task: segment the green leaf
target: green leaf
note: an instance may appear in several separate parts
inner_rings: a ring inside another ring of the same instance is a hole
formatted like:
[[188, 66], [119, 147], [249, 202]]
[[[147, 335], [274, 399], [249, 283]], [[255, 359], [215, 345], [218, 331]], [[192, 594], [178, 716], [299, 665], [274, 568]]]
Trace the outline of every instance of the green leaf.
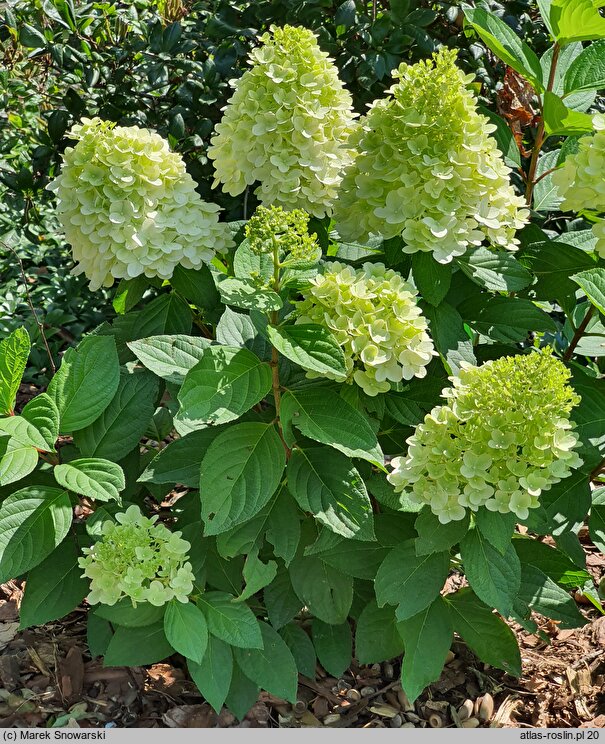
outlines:
[[223, 429], [219, 427], [210, 428], [191, 432], [182, 437], [171, 442], [159, 452], [151, 461], [138, 479], [141, 482], [149, 482], [157, 484], [181, 484], [197, 490], [199, 485], [201, 462], [209, 446]]
[[580, 91], [600, 90], [605, 88], [605, 41], [601, 40], [591, 44], [576, 57], [565, 73], [564, 84], [564, 91], [566, 95]]
[[187, 662], [188, 671], [201, 694], [218, 715], [229, 693], [233, 672], [233, 656], [231, 647], [227, 644], [214, 636], [210, 636], [206, 653], [200, 665], [191, 660]]
[[366, 417], [336, 393], [322, 388], [297, 391], [288, 391], [281, 399], [281, 419], [286, 441], [290, 445], [295, 442], [291, 429], [292, 424], [309, 438], [337, 449], [347, 456], [360, 458], [382, 467], [384, 458], [375, 434]]
[[460, 544], [460, 554], [464, 565], [464, 569], [470, 585], [478, 597], [487, 604], [496, 608], [505, 616], [510, 616], [513, 611], [514, 598], [518, 594], [521, 578], [521, 565], [511, 544], [504, 555], [499, 552], [489, 543], [478, 529], [472, 527]]
[[0, 583], [16, 578], [38, 565], [60, 544], [67, 534], [72, 521], [72, 509], [68, 494], [60, 489], [39, 486], [31, 486], [22, 489], [8, 496], [0, 505]]
[[169, 643], [177, 652], [197, 663], [201, 664], [208, 646], [208, 628], [204, 614], [196, 605], [191, 602], [183, 603], [173, 599], [167, 606], [164, 618], [164, 632]]
[[163, 660], [175, 652], [166, 638], [162, 622], [156, 624], [130, 628], [124, 627], [117, 627], [105, 653], [104, 660], [104, 666], [140, 666], [152, 664]]
[[265, 691], [291, 702], [296, 702], [298, 679], [298, 670], [293, 656], [287, 645], [275, 630], [265, 623], [259, 623], [262, 636], [261, 648], [234, 648], [235, 658], [243, 673]]
[[126, 313], [136, 306], [143, 296], [150, 283], [149, 279], [145, 275], [141, 275], [133, 279], [128, 280], [122, 279], [117, 288], [112, 304], [114, 309], [118, 315], [122, 315]]
[[427, 607], [439, 594], [443, 586], [449, 570], [449, 553], [445, 552], [436, 553], [426, 556], [417, 556], [415, 552], [415, 541], [408, 538], [390, 551], [378, 570], [375, 581], [376, 598], [379, 606], [387, 604], [398, 605], [396, 614], [399, 620], [411, 617]]
[[579, 569], [570, 558], [560, 551], [544, 543], [532, 538], [519, 537], [513, 538], [513, 546], [523, 565], [532, 565], [540, 570], [563, 588], [570, 590], [582, 587], [586, 582], [591, 580], [590, 574], [585, 570]]
[[594, 268], [574, 275], [569, 277], [582, 289], [593, 306], [597, 308], [605, 316], [605, 269], [601, 268]]
[[55, 443], [59, 434], [59, 412], [53, 399], [46, 393], [41, 393], [27, 403], [24, 407], [21, 414], [22, 418], [29, 422], [41, 435], [46, 445], [47, 451], [55, 451]]
[[463, 319], [476, 331], [497, 341], [508, 343], [514, 343], [525, 339], [530, 331], [542, 332], [547, 331], [554, 333], [558, 330], [553, 319], [531, 301], [526, 299], [500, 296], [493, 297], [481, 296], [464, 301], [458, 308]]
[[30, 352], [30, 341], [29, 336], [25, 328], [17, 328], [7, 338], [0, 341], [0, 415], [12, 414], [17, 394]]
[[605, 20], [598, 11], [599, 4], [591, 0], [552, 0], [549, 16], [550, 23], [554, 37], [562, 46], [575, 41], [584, 41], [596, 39], [601, 39], [605, 37]]
[[467, 20], [473, 27], [480, 37], [496, 56], [529, 81], [539, 94], [544, 90], [542, 71], [538, 57], [528, 45], [520, 39], [510, 27], [496, 16], [482, 8], [471, 8], [464, 6], [464, 13]]
[[34, 425], [21, 416], [17, 415], [0, 419], [0, 436], [5, 435], [9, 437], [15, 442], [27, 447], [31, 447], [46, 450], [47, 445], [43, 436]]
[[402, 393], [388, 393], [384, 397], [386, 412], [398, 422], [406, 426], [416, 426], [433, 407], [441, 402], [442, 389], [447, 385], [446, 381], [435, 377], [427, 377], [421, 380], [415, 380], [404, 386]]
[[197, 601], [206, 618], [210, 633], [233, 646], [245, 648], [262, 648], [262, 640], [258, 622], [252, 611], [244, 602], [235, 602], [232, 596], [224, 592], [205, 592]]
[[99, 458], [83, 458], [74, 460], [66, 464], [57, 465], [54, 469], [55, 478], [60, 485], [69, 490], [95, 501], [121, 501], [120, 492], [126, 487], [124, 473], [119, 465], [110, 461]]
[[469, 528], [470, 518], [467, 511], [464, 519], [443, 524], [439, 520], [432, 512], [429, 507], [424, 507], [419, 514], [415, 522], [415, 528], [418, 533], [418, 537], [415, 542], [415, 551], [418, 556], [427, 555], [448, 550], [462, 540]]
[[299, 599], [293, 589], [289, 574], [285, 569], [279, 568], [275, 577], [271, 583], [264, 590], [264, 599], [270, 623], [277, 630], [288, 624], [299, 612], [302, 608], [303, 604]]
[[414, 702], [425, 688], [440, 677], [449, 650], [453, 640], [453, 626], [448, 607], [441, 597], [437, 597], [430, 605], [417, 614], [399, 623], [398, 628], [404, 643], [405, 651], [401, 671], [401, 684], [410, 702]]
[[451, 265], [438, 263], [430, 252], [417, 252], [412, 255], [412, 271], [414, 283], [423, 299], [432, 305], [436, 306], [440, 304], [448, 292], [450, 287], [452, 270]]
[[135, 329], [137, 338], [146, 338], [162, 334], [187, 334], [191, 331], [192, 319], [192, 314], [188, 304], [177, 294], [173, 292], [166, 294], [162, 294], [145, 306], [138, 317]]
[[288, 359], [300, 365], [303, 369], [329, 375], [337, 380], [344, 381], [347, 376], [347, 371], [344, 354], [337, 340], [329, 330], [320, 325], [314, 324], [302, 324], [277, 327], [269, 325], [267, 329], [268, 337], [275, 348]]
[[115, 394], [101, 415], [90, 425], [77, 431], [74, 436], [74, 441], [81, 454], [86, 457], [99, 457], [113, 461], [119, 461], [136, 447], [147, 428], [154, 413], [159, 386], [157, 378], [145, 370], [136, 370], [131, 373], [122, 372]]
[[220, 304], [220, 297], [215, 285], [210, 269], [204, 265], [197, 269], [187, 269], [180, 265], [177, 265], [171, 278], [170, 283], [177, 292], [183, 297], [199, 308], [207, 310], [211, 310]]
[[28, 475], [35, 469], [38, 462], [38, 453], [35, 447], [28, 444], [23, 444], [13, 437], [8, 438], [0, 433], [0, 486], [4, 486], [20, 480]]
[[536, 612], [559, 622], [561, 628], [573, 628], [582, 627], [587, 622], [580, 612], [571, 596], [544, 573], [534, 566], [527, 564], [522, 567], [522, 579], [518, 597]]
[[184, 429], [191, 430], [228, 422], [236, 419], [265, 397], [272, 387], [272, 374], [270, 364], [260, 361], [256, 355], [244, 348], [221, 346], [211, 346], [203, 351], [200, 361], [189, 371], [178, 394], [179, 410], [175, 418], [181, 423]]
[[91, 657], [94, 659], [105, 654], [110, 641], [113, 636], [113, 631], [109, 622], [95, 615], [95, 612], [89, 612], [87, 618], [87, 642]]
[[[496, 130], [490, 134], [497, 141], [498, 149], [502, 152], [504, 160], [507, 166], [514, 169], [521, 167], [521, 156], [519, 147], [512, 132], [505, 119], [499, 116], [494, 112], [487, 108], [478, 106], [480, 113], [488, 118], [491, 124], [496, 125]], [[475, 250], [485, 250], [482, 246]], [[504, 254], [498, 253], [498, 255], [506, 255]], [[473, 250], [470, 255], [475, 252]]]
[[363, 609], [356, 623], [355, 644], [355, 654], [357, 661], [361, 664], [372, 664], [390, 660], [400, 655], [403, 651], [403, 642], [396, 623], [395, 613], [392, 607], [387, 606], [380, 608], [373, 599]]
[[251, 518], [261, 510], [278, 488], [285, 466], [285, 449], [273, 424], [241, 423], [220, 434], [211, 444], [202, 461], [200, 483], [200, 494], [202, 506], [202, 517], [205, 523], [205, 536], [219, 534]]
[[464, 588], [453, 594], [447, 595], [446, 600], [449, 606], [454, 629], [481, 660], [507, 672], [513, 676], [517, 677], [521, 676], [521, 659], [517, 641], [512, 631], [504, 621], [499, 617], [486, 605], [478, 599], [470, 589]]
[[94, 614], [114, 625], [130, 628], [137, 628], [154, 625], [162, 624], [165, 612], [165, 606], [155, 606], [145, 602], [140, 602], [134, 607], [130, 598], [123, 598], [115, 604], [111, 606], [101, 604], [95, 607]]
[[166, 335], [162, 336], [153, 336], [135, 341], [131, 341], [127, 344], [142, 364], [152, 372], [166, 381], [181, 385], [187, 374], [201, 359], [205, 350], [210, 346], [210, 341], [206, 338], [181, 335]]
[[260, 688], [245, 676], [237, 664], [234, 664], [232, 677], [228, 695], [225, 701], [226, 706], [232, 711], [238, 720], [242, 721], [246, 715], [258, 699]]
[[270, 290], [257, 288], [253, 282], [241, 279], [230, 277], [217, 282], [217, 287], [222, 299], [225, 304], [246, 309], [255, 309], [261, 312], [267, 312], [279, 310], [283, 304], [281, 299], [278, 294]]
[[300, 513], [294, 501], [286, 488], [282, 487], [278, 493], [275, 503], [269, 515], [266, 537], [273, 546], [275, 556], [282, 558], [287, 567], [295, 555], [300, 541], [301, 532], [300, 525]]
[[544, 95], [544, 100], [543, 111], [545, 130], [548, 136], [561, 135], [569, 136], [592, 132], [593, 128], [592, 119], [591, 115], [573, 110], [568, 108], [560, 97], [548, 91]]
[[216, 328], [216, 338], [217, 342], [225, 345], [238, 347], [243, 346], [255, 353], [259, 358], [266, 358], [270, 356], [268, 343], [255, 326], [249, 316], [249, 315], [234, 311], [230, 308], [226, 307], [222, 315]]
[[340, 624], [346, 621], [352, 603], [353, 595], [353, 579], [340, 571], [329, 566], [316, 556], [297, 556], [290, 565], [289, 572], [293, 588], [299, 598], [314, 616], [329, 624]]
[[497, 252], [481, 246], [456, 259], [457, 264], [463, 272], [477, 284], [489, 290], [496, 291], [518, 291], [528, 286], [532, 281], [532, 275], [511, 254], [501, 251]]
[[592, 541], [601, 552], [605, 553], [605, 486], [594, 490], [592, 494], [592, 504], [590, 512], [589, 525], [590, 534]]
[[274, 266], [273, 261], [273, 255], [270, 253], [256, 252], [252, 250], [248, 239], [244, 239], [235, 252], [233, 265], [235, 276], [240, 279], [249, 280], [260, 279], [267, 285], [273, 277]]
[[298, 625], [294, 623], [289, 623], [278, 632], [290, 650], [295, 660], [299, 672], [304, 675], [312, 679], [315, 678], [317, 660], [314, 646], [308, 634]]
[[287, 472], [289, 489], [303, 511], [309, 512], [321, 523], [336, 533], [345, 537], [370, 540], [374, 537], [372, 507], [363, 479], [347, 457], [326, 447], [294, 450], [288, 463]]
[[544, 212], [552, 211], [558, 209], [562, 202], [562, 198], [557, 187], [553, 181], [552, 175], [552, 170], [558, 166], [561, 154], [561, 150], [551, 150], [540, 155], [538, 159], [535, 176], [536, 180], [533, 192], [533, 209], [537, 211]]
[[319, 661], [327, 672], [336, 677], [340, 677], [351, 664], [352, 658], [352, 638], [350, 626], [348, 622], [337, 625], [327, 624], [316, 618], [312, 622], [312, 637]]
[[49, 384], [48, 393], [53, 399], [60, 413], [61, 433], [69, 433], [81, 430], [96, 420], [109, 405], [117, 390], [120, 380], [120, 372], [117, 353], [114, 339], [107, 336], [88, 336], [76, 348], [69, 349], [65, 354], [60, 368]]
[[473, 350], [473, 345], [466, 330], [460, 313], [453, 307], [447, 303], [442, 303], [437, 307], [422, 305], [423, 314], [427, 317], [430, 327], [430, 334], [438, 351], [448, 370], [453, 374], [458, 374], [464, 361], [475, 366], [476, 362]]
[[48, 557], [28, 573], [20, 609], [20, 628], [24, 629], [33, 625], [40, 625], [63, 618], [80, 604], [88, 592], [89, 583], [82, 575], [82, 570], [78, 564], [78, 559], [81, 555], [81, 550], [75, 540], [65, 539]]
[[540, 499], [543, 506], [552, 525], [550, 531], [553, 536], [557, 536], [573, 527], [577, 522], [583, 522], [585, 517], [589, 510], [591, 501], [589, 478], [581, 472], [577, 471], [542, 493]]
[[518, 520], [514, 513], [501, 514], [498, 512], [492, 512], [482, 506], [474, 515], [476, 527], [485, 539], [503, 555], [505, 555], [511, 544], [511, 538], [515, 530], [515, 525]]
[[273, 581], [277, 573], [277, 564], [273, 559], [264, 564], [258, 557], [258, 547], [253, 552], [249, 553], [245, 561], [243, 571], [243, 576], [245, 583], [245, 590], [238, 596], [236, 601], [243, 601], [250, 598]]

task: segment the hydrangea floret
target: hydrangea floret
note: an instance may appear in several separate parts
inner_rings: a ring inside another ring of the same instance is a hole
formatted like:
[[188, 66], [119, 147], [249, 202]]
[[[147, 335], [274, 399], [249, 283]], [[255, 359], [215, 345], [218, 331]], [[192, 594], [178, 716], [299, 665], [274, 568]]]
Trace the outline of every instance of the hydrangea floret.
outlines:
[[227, 103], [208, 152], [215, 165], [215, 186], [223, 183], [223, 190], [235, 197], [257, 182], [261, 185], [254, 192], [264, 205], [276, 204], [288, 209], [301, 208], [318, 217], [329, 213], [337, 192], [343, 167], [351, 162], [352, 155], [346, 144], [355, 124], [351, 96], [344, 88], [333, 61], [319, 48], [316, 37], [309, 29], [287, 26], [275, 27], [261, 37], [262, 45], [250, 53], [251, 68], [237, 81], [231, 81], [236, 90]]
[[296, 323], [318, 323], [328, 328], [337, 339], [344, 352], [350, 382], [356, 382], [370, 397], [389, 391], [392, 383], [426, 375], [426, 367], [435, 353], [433, 344], [427, 332], [428, 324], [416, 302], [417, 291], [400, 274], [380, 263], [364, 263], [359, 270], [338, 262], [330, 262], [325, 265], [323, 272], [315, 277], [304, 292], [304, 300], [295, 303], [298, 315]]
[[[578, 144], [578, 151], [568, 156], [561, 167], [553, 173], [552, 180], [563, 200], [560, 209], [578, 212], [585, 211], [592, 211], [598, 214], [605, 213], [605, 116], [598, 114], [593, 117], [594, 135], [580, 138]], [[598, 238], [594, 250], [605, 259], [605, 220], [601, 219], [593, 225], [592, 232]]]
[[405, 253], [432, 252], [438, 262], [446, 263], [486, 241], [490, 246], [511, 250], [516, 248], [515, 231], [526, 223], [529, 212], [523, 208], [523, 199], [515, 193], [509, 181], [510, 170], [504, 163], [496, 142], [489, 134], [497, 128], [478, 112], [476, 98], [467, 87], [473, 78], [456, 67], [456, 50], [441, 50], [430, 59], [410, 66], [404, 63], [393, 74], [399, 81], [389, 90], [390, 96], [374, 102], [349, 143], [359, 154], [345, 171], [334, 212], [338, 232], [346, 240], [364, 240], [371, 234], [403, 238]]
[[186, 604], [193, 589], [194, 575], [187, 557], [191, 544], [183, 539], [180, 532], [171, 532], [164, 524], [157, 524], [157, 516], [145, 517], [137, 505], [132, 505], [124, 512], [116, 514], [116, 522], [106, 522], [103, 527], [102, 536], [92, 547], [83, 549], [84, 557], [79, 559], [79, 565], [84, 571], [83, 576], [91, 579], [90, 592], [87, 598], [89, 603], [113, 605], [124, 597], [129, 597], [134, 605], [139, 602], [146, 602], [159, 607], [174, 599]]
[[569, 475], [582, 461], [574, 449], [578, 444], [578, 437], [568, 416], [579, 399], [568, 383], [570, 374], [564, 364], [549, 353], [536, 351], [526, 355], [499, 358], [477, 367], [465, 366], [453, 380], [453, 387], [442, 391], [447, 403], [432, 410], [407, 441], [409, 446], [407, 456], [394, 458], [388, 479], [398, 492], [405, 490], [416, 504], [428, 504], [441, 523], [464, 519], [468, 509], [474, 512], [484, 505], [490, 511], [515, 514], [521, 519], [527, 519], [530, 509], [538, 507], [540, 494]]
[[277, 249], [278, 257], [282, 262], [280, 266], [314, 264], [321, 258], [321, 250], [315, 233], [309, 234], [308, 230], [309, 216], [305, 211], [299, 209], [287, 211], [280, 207], [274, 206], [267, 208], [260, 205], [246, 225], [245, 234], [251, 249], [257, 254], [273, 254]]
[[47, 188], [56, 193], [58, 215], [77, 264], [72, 273], [87, 275], [92, 290], [112, 285], [116, 278], [131, 279], [141, 275], [170, 279], [177, 265], [192, 269], [199, 268], [230, 245], [230, 234], [225, 224], [218, 222], [219, 207], [201, 199], [180, 155], [169, 150], [168, 143], [156, 133], [134, 126], [124, 127], [94, 118], [73, 127], [69, 135], [78, 144], [65, 150], [62, 172]]

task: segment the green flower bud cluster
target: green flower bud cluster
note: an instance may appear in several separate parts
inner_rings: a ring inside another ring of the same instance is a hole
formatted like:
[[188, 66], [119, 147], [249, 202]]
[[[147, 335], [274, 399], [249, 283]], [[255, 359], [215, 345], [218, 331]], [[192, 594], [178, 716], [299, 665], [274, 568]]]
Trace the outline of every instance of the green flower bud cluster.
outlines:
[[321, 256], [321, 249], [317, 242], [317, 235], [308, 233], [309, 214], [302, 210], [285, 211], [280, 207], [273, 206], [268, 208], [259, 206], [247, 224], [245, 230], [246, 237], [254, 253], [261, 254], [272, 254], [277, 246], [279, 257], [291, 262], [299, 263], [303, 262], [316, 263]]
[[132, 505], [125, 512], [116, 514], [117, 524], [109, 521], [104, 525], [102, 538], [91, 547], [82, 549], [85, 557], [79, 559], [79, 566], [85, 570], [83, 575], [91, 580], [91, 591], [87, 598], [89, 603], [112, 605], [124, 597], [130, 597], [134, 606], [138, 602], [146, 602], [159, 607], [174, 599], [186, 604], [193, 589], [194, 576], [191, 564], [187, 560], [187, 554], [191, 547], [190, 543], [181, 538], [181, 532], [172, 532], [162, 524], [156, 524], [157, 516], [147, 518], [143, 516], [138, 506]]
[[583, 462], [574, 450], [579, 440], [567, 415], [580, 400], [568, 383], [570, 375], [564, 364], [547, 352], [535, 352], [528, 355], [500, 358], [477, 367], [466, 366], [453, 381], [453, 387], [443, 391], [447, 404], [435, 407], [407, 441], [409, 445], [407, 456], [392, 459], [393, 470], [387, 477], [398, 492], [409, 488], [410, 499], [420, 504], [428, 504], [441, 523], [463, 519], [467, 510], [476, 511], [482, 506], [500, 513], [512, 512], [522, 519], [527, 519], [530, 509], [538, 506], [541, 493], [568, 476]]
[[[554, 183], [563, 199], [560, 209], [578, 212], [586, 210], [601, 213], [605, 212], [605, 116], [597, 114], [593, 118], [594, 135], [580, 138], [577, 152], [568, 156], [560, 169], [554, 172], [552, 178]], [[601, 257], [605, 259], [605, 220], [600, 220], [591, 228], [597, 239], [595, 250]]]
[[471, 81], [455, 64], [456, 51], [442, 50], [428, 60], [409, 66], [404, 63], [392, 74], [400, 80], [388, 91], [391, 95], [374, 103], [349, 143], [359, 153], [354, 162], [345, 170], [334, 215], [339, 233], [345, 240], [364, 240], [372, 233], [386, 238], [403, 237], [405, 253], [432, 252], [436, 260], [445, 263], [486, 241], [493, 247], [515, 250], [517, 243], [513, 234], [528, 220], [528, 210], [522, 209], [523, 199], [516, 195], [509, 181], [510, 170], [505, 166], [495, 140], [488, 134], [497, 128], [477, 112], [475, 96], [467, 87]]
[[330, 212], [340, 181], [342, 168], [351, 161], [351, 153], [345, 146], [353, 127], [352, 99], [339, 80], [337, 69], [326, 53], [320, 50], [315, 35], [307, 29], [288, 26], [274, 27], [260, 38], [264, 45], [250, 52], [252, 67], [237, 81], [231, 81], [236, 90], [224, 110], [223, 120], [218, 124], [208, 152], [215, 165], [215, 187], [221, 182], [224, 190], [235, 197], [256, 182], [260, 183], [255, 193], [264, 205], [277, 204], [289, 209], [302, 208], [319, 218]]
[[170, 152], [167, 142], [156, 133], [136, 127], [120, 127], [96, 118], [73, 127], [69, 136], [78, 140], [77, 146], [65, 149], [62, 173], [47, 187], [58, 196], [58, 214], [78, 264], [72, 273], [83, 273], [89, 278], [91, 290], [112, 285], [116, 278], [130, 279], [140, 275], [170, 279], [177, 264], [196, 270], [231, 243], [226, 225], [218, 223], [219, 206], [202, 201], [180, 155]]
[[[379, 263], [365, 263], [359, 270], [338, 262], [327, 263], [324, 272], [313, 279], [308, 289], [303, 292], [305, 299], [296, 303], [298, 317], [296, 323], [317, 323], [325, 326], [333, 333], [344, 351], [350, 382], [356, 382], [370, 397], [389, 391], [392, 383], [426, 375], [426, 367], [436, 353], [427, 331], [428, 324], [415, 300], [417, 292], [401, 275]], [[308, 376], [319, 376], [309, 372]]]

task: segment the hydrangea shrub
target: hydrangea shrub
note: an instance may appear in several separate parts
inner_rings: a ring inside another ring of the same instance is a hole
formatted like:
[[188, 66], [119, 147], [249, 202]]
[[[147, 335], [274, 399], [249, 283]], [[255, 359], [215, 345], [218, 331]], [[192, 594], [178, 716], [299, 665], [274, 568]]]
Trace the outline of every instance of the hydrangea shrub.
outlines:
[[337, 229], [344, 240], [363, 240], [374, 234], [389, 238], [401, 236], [405, 253], [431, 252], [437, 261], [446, 263], [485, 242], [496, 249], [516, 250], [515, 232], [525, 224], [528, 215], [523, 202], [509, 183], [510, 170], [504, 163], [496, 141], [491, 135], [497, 127], [477, 111], [476, 99], [469, 87], [473, 77], [464, 74], [455, 64], [456, 51], [439, 51], [432, 59], [412, 65], [403, 64], [393, 74], [397, 81], [390, 90], [388, 97], [375, 102], [349, 142], [357, 157], [345, 170], [335, 210]]
[[[455, 637], [488, 664], [518, 677], [522, 659], [507, 621], [538, 633], [537, 614], [572, 628], [605, 611], [584, 560], [577, 533], [586, 521], [594, 544], [605, 551], [605, 469], [604, 264], [583, 215], [593, 218], [605, 180], [593, 152], [592, 117], [571, 107], [591, 85], [590, 45], [564, 70], [571, 56], [558, 53], [578, 35], [567, 15], [557, 28], [547, 73], [500, 19], [477, 7], [465, 11], [469, 29], [532, 86], [542, 112], [529, 156], [521, 152], [505, 122], [495, 117], [497, 147], [450, 51], [420, 65], [402, 68], [390, 97], [375, 104], [351, 140], [347, 98], [313, 36], [303, 29], [275, 29], [242, 79], [214, 143], [218, 178], [239, 191], [259, 179], [263, 205], [246, 221], [226, 224], [198, 198], [178, 159], [157, 136], [142, 130], [85, 121], [55, 185], [60, 213], [76, 258], [95, 286], [122, 278], [113, 298], [117, 314], [66, 352], [47, 390], [23, 406], [15, 401], [32, 343], [23, 328], [0, 342], [0, 581], [25, 578], [21, 617], [23, 627], [55, 620], [86, 602], [90, 649], [108, 665], [149, 665], [179, 652], [201, 693], [218, 712], [225, 702], [241, 720], [260, 690], [296, 702], [298, 674], [312, 675], [318, 662], [334, 678], [344, 675], [353, 658], [363, 665], [395, 659], [402, 687], [413, 702], [438, 678]], [[555, 184], [571, 184], [563, 206], [581, 213], [560, 236]], [[518, 165], [514, 187], [499, 152]], [[307, 150], [290, 147], [301, 125]], [[329, 216], [343, 171], [335, 223]], [[293, 90], [305, 114], [286, 105]], [[514, 192], [525, 181], [525, 200]]]
[[180, 155], [170, 152], [167, 142], [154, 132], [136, 127], [120, 127], [96, 118], [73, 127], [69, 134], [78, 144], [65, 150], [63, 171], [48, 187], [57, 195], [57, 212], [77, 264], [73, 273], [84, 273], [90, 280], [90, 290], [112, 285], [116, 278], [132, 279], [141, 275], [169, 280], [178, 264], [190, 269], [198, 269], [227, 247], [230, 239], [224, 225], [218, 222], [218, 207], [201, 199]]
[[261, 37], [262, 45], [250, 53], [251, 68], [238, 80], [234, 81], [235, 91], [224, 110], [223, 118], [217, 126], [208, 153], [215, 166], [215, 185], [222, 184], [224, 190], [234, 196], [257, 184], [255, 192], [263, 205], [277, 205], [289, 209], [305, 209], [312, 215], [319, 217], [331, 212], [341, 178], [341, 169], [351, 161], [352, 153], [346, 144], [354, 126], [351, 95], [344, 89], [333, 61], [320, 48], [314, 34], [303, 27], [275, 27]]

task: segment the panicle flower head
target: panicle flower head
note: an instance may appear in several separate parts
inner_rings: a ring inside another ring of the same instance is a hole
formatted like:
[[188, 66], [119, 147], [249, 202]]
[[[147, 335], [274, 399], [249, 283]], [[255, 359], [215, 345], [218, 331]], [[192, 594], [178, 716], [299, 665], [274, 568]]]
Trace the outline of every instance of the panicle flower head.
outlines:
[[580, 400], [568, 383], [570, 375], [565, 366], [548, 352], [535, 352], [528, 355], [501, 358], [476, 367], [466, 366], [453, 381], [453, 387], [442, 391], [447, 403], [432, 410], [407, 441], [409, 445], [407, 456], [394, 459], [388, 479], [398, 491], [409, 489], [409, 495], [416, 503], [427, 504], [442, 523], [463, 519], [467, 509], [477, 511], [480, 506], [502, 513], [514, 512], [520, 519], [527, 519], [530, 509], [539, 506], [539, 495], [583, 463], [574, 449], [579, 442], [568, 414]]
[[[313, 279], [304, 293], [305, 299], [296, 303], [298, 316], [296, 323], [317, 323], [329, 328], [343, 349], [349, 374], [349, 381], [357, 383], [367, 395], [373, 396], [389, 391], [392, 383], [426, 375], [426, 367], [435, 353], [433, 344], [427, 332], [428, 324], [415, 300], [417, 292], [400, 274], [380, 263], [365, 263], [359, 270], [338, 262], [325, 264], [325, 271]], [[319, 376], [309, 372], [307, 376]]]
[[181, 532], [172, 532], [162, 524], [156, 524], [157, 516], [147, 518], [143, 516], [138, 506], [132, 505], [125, 512], [116, 514], [117, 523], [109, 522], [105, 524], [102, 538], [91, 547], [82, 549], [85, 556], [78, 561], [80, 567], [85, 570], [83, 575], [91, 579], [91, 590], [87, 600], [92, 604], [101, 603], [111, 606], [124, 597], [130, 597], [133, 603], [148, 602], [156, 606], [164, 605], [173, 599], [186, 603], [193, 589], [194, 576], [191, 564], [187, 560], [187, 554], [191, 547], [190, 543], [181, 538]]
[[247, 186], [260, 183], [255, 193], [264, 205], [277, 204], [289, 209], [301, 208], [318, 217], [329, 213], [337, 192], [342, 168], [351, 161], [351, 153], [345, 146], [353, 126], [352, 99], [339, 80], [337, 69], [326, 53], [320, 50], [315, 36], [310, 30], [286, 25], [282, 28], [274, 26], [261, 37], [262, 45], [250, 53], [252, 67], [237, 81], [232, 81], [235, 91], [224, 110], [222, 121], [218, 124], [208, 152], [215, 165], [215, 186], [222, 182], [223, 190], [234, 196], [243, 192]]
[[309, 214], [302, 210], [286, 211], [280, 207], [273, 206], [268, 208], [259, 206], [245, 227], [245, 233], [251, 248], [257, 254], [267, 253], [271, 254], [276, 246], [282, 258], [295, 262], [316, 263], [321, 256], [321, 249], [317, 242], [317, 235], [308, 233]]
[[170, 279], [177, 265], [195, 269], [212, 260], [215, 252], [224, 250], [230, 243], [227, 226], [218, 222], [219, 207], [201, 199], [180, 155], [169, 150], [168, 143], [156, 133], [135, 126], [123, 127], [96, 119], [82, 119], [82, 124], [73, 127], [69, 136], [78, 140], [76, 146], [65, 149], [62, 173], [47, 187], [58, 196], [58, 214], [77, 264], [73, 273], [83, 273], [89, 278], [91, 290], [112, 285], [116, 278], [130, 279], [140, 275]]
[[466, 88], [473, 77], [464, 74], [455, 64], [456, 51], [442, 50], [429, 59], [410, 66], [404, 63], [392, 74], [400, 80], [390, 89], [390, 96], [374, 103], [349, 142], [358, 153], [355, 161], [345, 170], [334, 212], [337, 230], [345, 240], [362, 240], [371, 234], [404, 238], [404, 252], [430, 251], [439, 262], [446, 263], [486, 240], [493, 247], [515, 250], [514, 232], [527, 221], [528, 214], [509, 182], [510, 170], [505, 166], [495, 140], [488, 134], [496, 129], [486, 117], [477, 113], [475, 96]]
[[[579, 212], [584, 210], [605, 213], [605, 115], [594, 115], [593, 120], [594, 135], [580, 138], [577, 152], [568, 156], [561, 167], [553, 173], [552, 180], [563, 199], [560, 209]], [[605, 220], [601, 220], [593, 225], [593, 232], [598, 239], [595, 248], [600, 257], [605, 258]]]

